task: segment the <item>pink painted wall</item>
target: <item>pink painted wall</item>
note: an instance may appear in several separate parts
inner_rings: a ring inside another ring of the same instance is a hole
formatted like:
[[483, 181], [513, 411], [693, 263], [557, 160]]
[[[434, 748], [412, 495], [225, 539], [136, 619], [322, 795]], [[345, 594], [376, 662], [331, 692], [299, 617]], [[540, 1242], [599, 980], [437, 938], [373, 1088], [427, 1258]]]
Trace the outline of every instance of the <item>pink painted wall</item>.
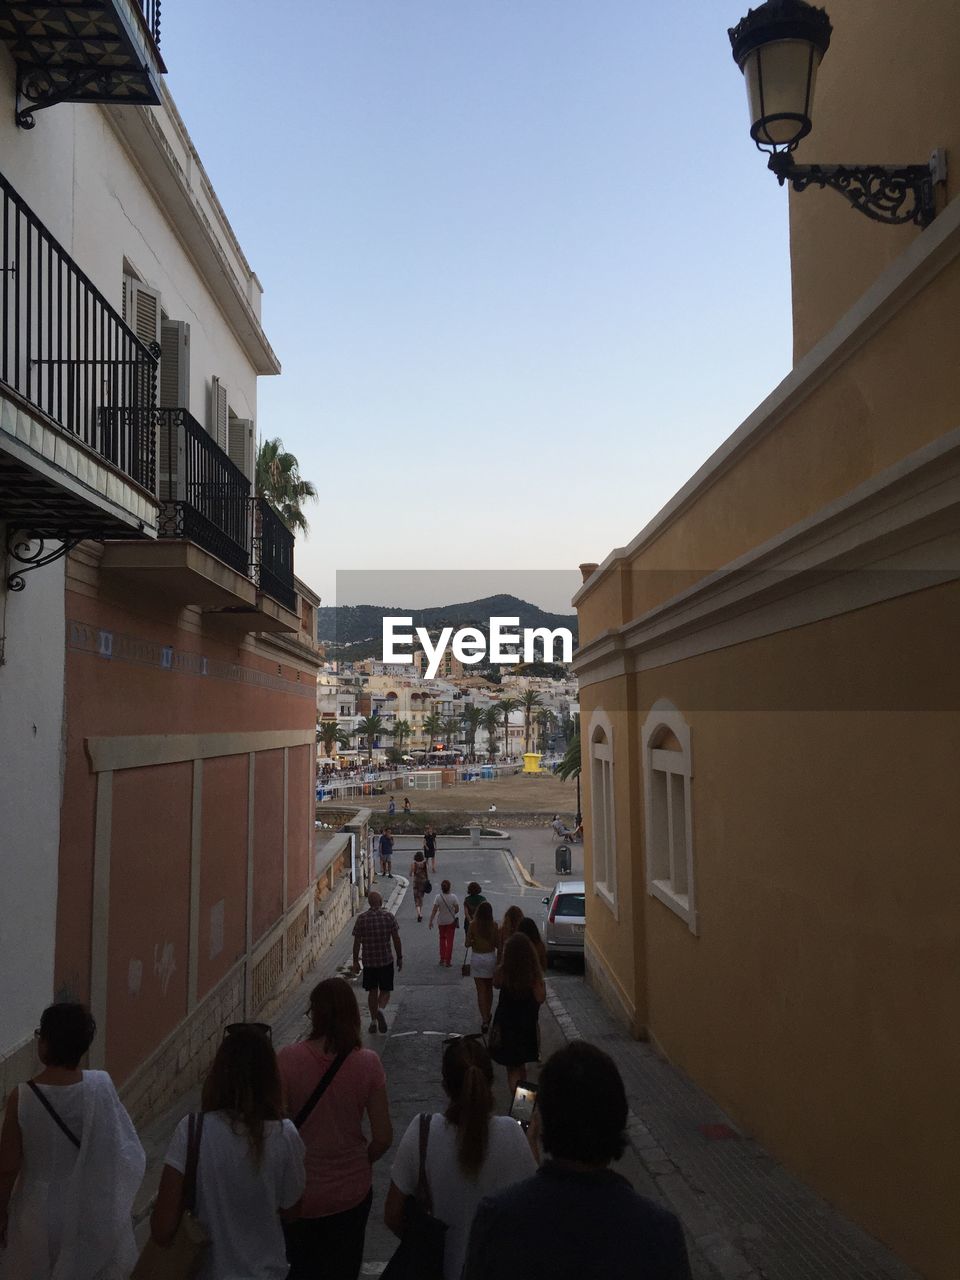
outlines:
[[244, 954], [246, 925], [248, 798], [248, 755], [209, 758], [203, 762], [198, 957], [198, 999], [202, 999]]
[[106, 1067], [119, 1083], [177, 1026], [187, 1010], [189, 894], [193, 766], [189, 762], [126, 770], [114, 774], [109, 907], [109, 944], [106, 1049]]
[[314, 753], [313, 747], [289, 748], [288, 755], [288, 905], [304, 892], [312, 878], [310, 864], [310, 854], [313, 828], [312, 811], [315, 806], [315, 789], [313, 759]]
[[277, 920], [283, 912], [282, 892], [283, 886], [283, 750], [258, 752], [255, 761], [254, 806], [254, 881], [253, 939], [256, 943]]

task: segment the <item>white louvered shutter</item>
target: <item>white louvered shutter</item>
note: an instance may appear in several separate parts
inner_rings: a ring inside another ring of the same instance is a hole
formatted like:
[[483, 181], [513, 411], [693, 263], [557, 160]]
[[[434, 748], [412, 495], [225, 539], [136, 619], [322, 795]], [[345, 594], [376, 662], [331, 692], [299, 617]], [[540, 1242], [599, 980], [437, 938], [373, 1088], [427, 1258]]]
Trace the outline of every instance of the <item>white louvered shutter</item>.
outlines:
[[188, 322], [162, 319], [161, 324], [161, 357], [158, 402], [161, 407], [182, 408], [189, 409], [190, 344], [190, 327]]
[[122, 312], [123, 318], [141, 341], [148, 346], [161, 340], [161, 318], [160, 293], [130, 276], [124, 276], [123, 305]]
[[254, 443], [255, 433], [253, 420], [230, 417], [228, 428], [228, 451], [230, 458], [252, 483], [253, 478], [254, 458]]
[[221, 448], [226, 452], [228, 447], [228, 400], [226, 386], [214, 375], [212, 382], [211, 411], [211, 434]]

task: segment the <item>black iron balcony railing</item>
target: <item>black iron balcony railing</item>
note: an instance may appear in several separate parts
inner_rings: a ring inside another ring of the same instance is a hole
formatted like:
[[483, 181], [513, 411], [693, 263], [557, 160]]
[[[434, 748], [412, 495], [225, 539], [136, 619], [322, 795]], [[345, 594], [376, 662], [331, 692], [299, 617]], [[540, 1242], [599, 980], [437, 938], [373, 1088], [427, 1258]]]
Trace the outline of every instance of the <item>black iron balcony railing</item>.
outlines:
[[255, 502], [255, 537], [258, 585], [261, 591], [291, 611], [296, 611], [296, 591], [294, 581], [294, 536], [267, 501], [262, 497], [256, 497]]
[[158, 440], [158, 494], [161, 505], [159, 537], [186, 538], [196, 543], [245, 576], [251, 576], [251, 486], [246, 476], [185, 408], [161, 408], [154, 411]]
[[143, 16], [146, 25], [158, 50], [160, 45], [161, 0], [138, 0], [140, 10]]
[[154, 404], [158, 353], [147, 349], [7, 181], [0, 174], [0, 382], [137, 483], [152, 491], [154, 487], [154, 442], [152, 432], [139, 430], [145, 414]]

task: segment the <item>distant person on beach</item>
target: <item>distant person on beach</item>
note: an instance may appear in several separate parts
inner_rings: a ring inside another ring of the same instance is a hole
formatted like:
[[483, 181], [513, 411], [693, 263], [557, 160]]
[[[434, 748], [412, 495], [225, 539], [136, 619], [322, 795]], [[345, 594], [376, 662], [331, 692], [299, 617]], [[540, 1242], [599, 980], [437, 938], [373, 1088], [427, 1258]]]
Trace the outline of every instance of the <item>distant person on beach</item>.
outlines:
[[406, 815], [412, 811], [412, 806], [409, 797], [404, 797], [403, 811]]
[[396, 812], [396, 803], [395, 799], [392, 795], [389, 800], [388, 807], [388, 813], [390, 816], [394, 816]]

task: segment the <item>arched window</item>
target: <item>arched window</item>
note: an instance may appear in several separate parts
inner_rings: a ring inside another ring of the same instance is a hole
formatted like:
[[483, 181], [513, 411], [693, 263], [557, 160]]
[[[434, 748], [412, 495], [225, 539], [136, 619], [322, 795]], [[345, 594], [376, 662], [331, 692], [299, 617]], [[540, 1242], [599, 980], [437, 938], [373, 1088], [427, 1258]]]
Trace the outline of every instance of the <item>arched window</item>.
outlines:
[[692, 932], [697, 933], [695, 901], [691, 790], [692, 769], [689, 727], [680, 712], [670, 702], [660, 701], [654, 705], [643, 727], [642, 740], [645, 805], [645, 842], [647, 890], [687, 922]]
[[613, 729], [610, 720], [602, 710], [597, 709], [591, 718], [589, 734], [589, 762], [591, 785], [591, 837], [594, 891], [612, 907], [616, 909], [616, 839], [614, 789]]

